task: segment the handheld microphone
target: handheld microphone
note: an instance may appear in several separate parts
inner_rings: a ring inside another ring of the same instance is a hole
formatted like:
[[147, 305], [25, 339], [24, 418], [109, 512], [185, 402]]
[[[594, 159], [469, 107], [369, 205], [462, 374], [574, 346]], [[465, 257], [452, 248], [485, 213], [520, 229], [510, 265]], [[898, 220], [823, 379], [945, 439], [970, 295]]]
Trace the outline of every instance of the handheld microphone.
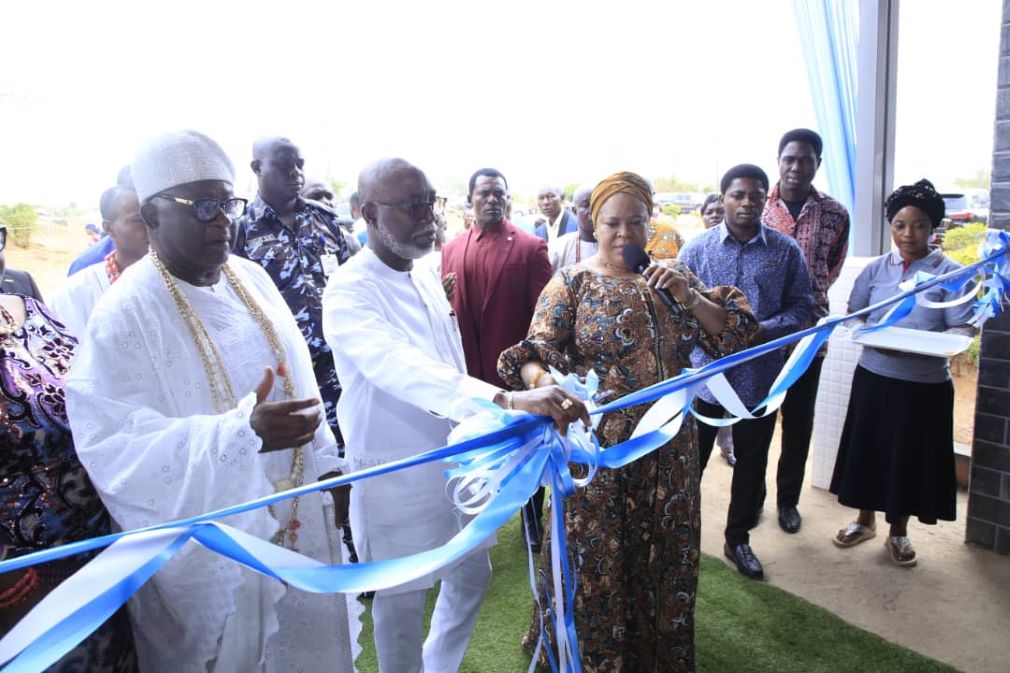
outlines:
[[[629, 243], [623, 248], [622, 253], [623, 260], [626, 266], [631, 270], [637, 273], [642, 274], [652, 262], [642, 246], [636, 243]], [[653, 287], [652, 290], [656, 291], [663, 302], [671, 311], [676, 311], [676, 303], [673, 297], [667, 289], [661, 289]]]

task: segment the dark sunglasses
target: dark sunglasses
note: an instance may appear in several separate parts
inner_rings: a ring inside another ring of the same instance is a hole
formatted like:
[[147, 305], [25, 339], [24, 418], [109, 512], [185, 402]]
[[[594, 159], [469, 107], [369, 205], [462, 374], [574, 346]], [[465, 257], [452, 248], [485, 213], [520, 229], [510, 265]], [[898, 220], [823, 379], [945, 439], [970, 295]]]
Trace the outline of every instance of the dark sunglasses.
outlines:
[[0, 253], [5, 249], [7, 240], [7, 230], [5, 226], [0, 226]]
[[441, 215], [444, 209], [444, 201], [440, 199], [430, 201], [419, 201], [407, 203], [391, 203], [375, 201], [370, 201], [374, 204], [406, 210], [412, 219], [417, 220], [421, 220], [430, 214], [436, 216]]
[[199, 199], [195, 201], [158, 193], [154, 198], [160, 198], [190, 207], [198, 221], [206, 223], [215, 219], [219, 213], [224, 213], [228, 219], [235, 220], [244, 214], [247, 203], [246, 199], [235, 197], [223, 201], [215, 199]]

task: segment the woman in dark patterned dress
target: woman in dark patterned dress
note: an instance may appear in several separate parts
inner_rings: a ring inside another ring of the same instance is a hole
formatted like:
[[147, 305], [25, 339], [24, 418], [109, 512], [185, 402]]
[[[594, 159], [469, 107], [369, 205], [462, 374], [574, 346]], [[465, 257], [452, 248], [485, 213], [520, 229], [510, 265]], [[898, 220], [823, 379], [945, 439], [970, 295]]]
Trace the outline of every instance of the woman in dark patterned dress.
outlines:
[[[649, 183], [633, 173], [619, 173], [598, 184], [590, 199], [594, 231], [600, 246], [598, 255], [559, 272], [543, 290], [527, 339], [501, 354], [498, 372], [515, 389], [553, 384], [545, 365], [583, 376], [592, 368], [600, 378], [600, 390], [612, 391], [611, 400], [674, 375], [689, 365], [689, 354], [696, 345], [719, 357], [742, 348], [758, 326], [743, 295], [734, 288], [706, 288], [679, 261], [647, 269], [648, 280], [625, 267], [621, 251], [629, 242], [644, 246], [652, 201]], [[689, 416], [675, 439], [651, 454], [619, 470], [600, 470], [588, 487], [581, 489], [565, 502], [566, 532], [578, 583], [574, 609], [583, 667], [587, 673], [646, 673], [694, 671], [694, 611], [698, 571], [700, 522], [698, 452], [695, 421]], [[626, 441], [650, 405], [645, 404], [605, 415], [597, 431], [602, 447]], [[545, 542], [541, 559], [540, 586], [545, 607], [550, 594], [550, 546]], [[539, 636], [539, 620], [534, 606], [533, 624], [523, 643], [531, 652]], [[666, 288], [678, 302], [673, 311], [662, 304], [654, 288]]]
[[[78, 461], [66, 416], [64, 379], [77, 342], [33, 299], [16, 295], [0, 295], [0, 505], [4, 509], [0, 521], [0, 554], [8, 558], [110, 532], [110, 520], [82, 465]], [[48, 669], [62, 673], [129, 673], [137, 670], [128, 615], [122, 609], [90, 636]], [[0, 635], [6, 633], [50, 591], [89, 560], [92, 556], [78, 556], [0, 575]]]

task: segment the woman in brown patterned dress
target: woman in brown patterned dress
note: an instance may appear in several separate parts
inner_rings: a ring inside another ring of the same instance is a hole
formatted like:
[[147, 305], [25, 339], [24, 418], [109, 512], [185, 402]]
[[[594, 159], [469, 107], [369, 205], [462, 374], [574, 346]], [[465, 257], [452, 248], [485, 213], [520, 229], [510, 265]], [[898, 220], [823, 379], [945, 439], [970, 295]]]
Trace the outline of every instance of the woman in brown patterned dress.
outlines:
[[[620, 172], [598, 184], [591, 197], [592, 220], [600, 247], [598, 255], [559, 272], [543, 290], [527, 339], [504, 352], [499, 361], [499, 374], [516, 389], [553, 384], [547, 365], [583, 376], [592, 368], [600, 378], [600, 390], [612, 391], [611, 400], [670, 377], [689, 365], [689, 354], [696, 345], [719, 357], [742, 348], [758, 326], [743, 295], [733, 287], [707, 289], [680, 262], [649, 266], [645, 278], [625, 267], [621, 250], [631, 242], [644, 247], [652, 204], [651, 189], [643, 177]], [[565, 526], [577, 584], [574, 609], [583, 669], [588, 673], [655, 673], [694, 670], [694, 610], [698, 571], [700, 522], [698, 449], [694, 418], [687, 418], [679, 435], [661, 448], [622, 469], [598, 471], [592, 482], [565, 502]], [[604, 448], [626, 440], [650, 405], [645, 404], [604, 415], [596, 434]], [[549, 544], [544, 542], [539, 585], [545, 607], [551, 594]], [[531, 652], [539, 636], [539, 619], [534, 606], [533, 624], [523, 643]], [[655, 288], [666, 288], [678, 303], [673, 311], [661, 303]]]
[[[78, 458], [66, 417], [65, 377], [77, 343], [40, 303], [29, 297], [0, 294], [0, 558], [10, 558], [111, 532], [110, 518]], [[47, 669], [47, 673], [135, 673], [137, 666], [129, 618], [124, 608]], [[94, 556], [91, 552], [0, 575], [0, 635], [4, 635], [44, 597]]]

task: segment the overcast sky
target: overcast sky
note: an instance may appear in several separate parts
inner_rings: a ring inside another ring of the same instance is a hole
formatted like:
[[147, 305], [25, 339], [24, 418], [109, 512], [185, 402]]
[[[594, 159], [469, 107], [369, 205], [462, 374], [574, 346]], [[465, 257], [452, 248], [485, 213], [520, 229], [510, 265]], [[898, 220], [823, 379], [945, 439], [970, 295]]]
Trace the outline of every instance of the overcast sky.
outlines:
[[[0, 202], [93, 205], [143, 140], [165, 131], [193, 127], [219, 140], [238, 166], [237, 192], [248, 194], [254, 187], [248, 165], [252, 139], [265, 134], [286, 134], [302, 147], [309, 174], [353, 181], [362, 165], [380, 156], [401, 155], [425, 169], [436, 184], [456, 184], [481, 165], [501, 168], [516, 191], [529, 194], [540, 184], [588, 181], [619, 169], [713, 184], [727, 167], [744, 161], [761, 164], [774, 176], [777, 141], [783, 131], [800, 125], [817, 129], [791, 0], [666, 2], [642, 0], [597, 1], [425, 2], [227, 2], [179, 0], [171, 2], [56, 2], [3, 2], [0, 10]], [[941, 184], [990, 168], [1001, 4], [1000, 0], [907, 0], [901, 4], [896, 173], [900, 183], [926, 176]]]

